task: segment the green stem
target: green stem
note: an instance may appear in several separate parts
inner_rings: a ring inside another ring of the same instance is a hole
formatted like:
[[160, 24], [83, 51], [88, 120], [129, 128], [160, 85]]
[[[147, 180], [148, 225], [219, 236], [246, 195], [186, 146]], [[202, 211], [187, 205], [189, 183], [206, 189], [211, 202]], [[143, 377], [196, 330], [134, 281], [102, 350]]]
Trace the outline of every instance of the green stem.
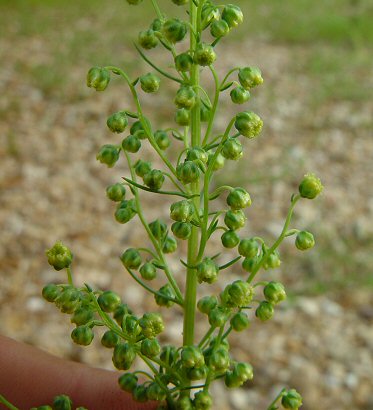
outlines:
[[[186, 193], [173, 191], [166, 191], [158, 190], [156, 191], [150, 188], [140, 184], [128, 178], [124, 177], [122, 178], [129, 184], [145, 191], [161, 194], [167, 195], [171, 195], [180, 196], [189, 199], [194, 197]], [[199, 196], [199, 195], [200, 194], [196, 195]]]
[[[145, 219], [142, 209], [137, 188], [134, 188], [133, 192], [135, 197], [137, 213], [141, 222], [149, 237], [158, 255], [160, 263], [164, 265], [164, 271], [169, 282], [171, 286], [174, 290], [178, 301], [180, 305], [183, 305], [183, 296], [179, 288], [177, 283], [170, 270], [166, 261], [161, 247], [159, 243], [151, 231]], [[131, 174], [132, 182], [136, 182], [136, 175], [133, 167], [131, 161], [129, 154], [126, 151], [125, 154]]]
[[198, 345], [199, 348], [203, 348], [205, 344], [209, 339], [211, 335], [212, 335], [216, 328], [215, 326], [211, 326], [204, 336], [202, 338]]
[[268, 410], [275, 410], [277, 409], [277, 405], [276, 405], [278, 401], [282, 398], [283, 394], [286, 392], [286, 388], [283, 388], [280, 392], [271, 403], [267, 409]]
[[248, 279], [246, 282], [251, 283], [260, 269], [263, 265], [268, 259], [271, 254], [276, 250], [286, 236], [286, 234], [288, 231], [289, 224], [290, 224], [295, 205], [301, 197], [298, 193], [292, 198], [291, 205], [289, 209], [281, 234], [275, 242], [267, 252], [265, 256], [263, 256], [259, 263], [255, 266]]
[[163, 16], [158, 5], [157, 1], [155, 0], [151, 0], [153, 7], [154, 8], [158, 18], [162, 20], [163, 18]]
[[6, 400], [4, 396], [0, 395], [0, 403], [4, 404], [8, 409], [13, 410], [19, 410], [18, 408], [13, 405], [8, 401]]
[[234, 72], [239, 70], [240, 68], [241, 67], [236, 67], [232, 69], [228, 71], [228, 72], [224, 78], [219, 88], [221, 89], [222, 88], [226, 85], [225, 83], [229, 76]]
[[[197, 290], [197, 283], [196, 270], [192, 268], [187, 268], [184, 310], [183, 337], [183, 345], [194, 345], [194, 332]], [[190, 83], [197, 95], [197, 102], [191, 111], [191, 147], [200, 146], [200, 113], [199, 88], [199, 65], [193, 64], [191, 70]], [[200, 26], [198, 22], [198, 11], [196, 5], [190, 1], [190, 23], [193, 29], [190, 33], [190, 49], [192, 53], [195, 49], [198, 42], [193, 32], [198, 36], [200, 34], [199, 30]], [[188, 254], [187, 263], [190, 267], [196, 264], [196, 256], [198, 252], [198, 228], [193, 225], [191, 235], [188, 241]], [[191, 184], [192, 193], [199, 193], [199, 180], [195, 183]], [[193, 201], [196, 208], [199, 209], [199, 198], [195, 197]]]
[[157, 71], [165, 77], [170, 79], [181, 84], [183, 82], [182, 80], [175, 77], [171, 74], [168, 73], [154, 64], [142, 51], [135, 43], [135, 47], [138, 52], [140, 55], [144, 60], [147, 63]]
[[139, 115], [139, 119], [151, 145], [158, 154], [162, 160], [172, 173], [177, 177], [175, 169], [171, 163], [158, 146], [155, 140], [151, 129], [148, 121], [145, 117], [143, 113], [141, 105], [135, 88], [127, 74], [122, 70], [114, 66], [107, 66], [106, 69], [110, 70], [119, 75], [126, 81], [129, 87], [135, 103]]
[[126, 268], [126, 269], [133, 279], [145, 289], [149, 292], [155, 295], [160, 296], [175, 303], [179, 305], [182, 305], [181, 301], [177, 299], [169, 297], [156, 291], [150, 287], [136, 275], [128, 268]]
[[66, 268], [68, 280], [69, 285], [74, 286], [73, 282], [73, 278], [72, 271], [70, 267], [70, 266]]

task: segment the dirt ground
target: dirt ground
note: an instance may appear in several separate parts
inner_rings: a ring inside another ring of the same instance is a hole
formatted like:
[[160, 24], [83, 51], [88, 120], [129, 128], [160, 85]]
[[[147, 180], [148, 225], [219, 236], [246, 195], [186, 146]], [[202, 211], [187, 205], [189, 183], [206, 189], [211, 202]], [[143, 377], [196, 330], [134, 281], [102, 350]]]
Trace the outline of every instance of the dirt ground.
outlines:
[[[306, 171], [316, 172], [326, 185], [321, 200], [304, 202], [296, 209], [295, 222], [299, 227], [310, 229], [324, 246], [320, 252], [316, 249], [306, 256], [295, 251], [289, 240], [284, 246], [284, 262], [278, 271], [263, 274], [266, 280], [277, 278], [287, 285], [292, 295], [276, 312], [274, 319], [265, 325], [254, 320], [246, 334], [237, 334], [232, 338], [233, 357], [252, 362], [255, 370], [255, 380], [241, 389], [227, 392], [216, 385], [216, 409], [263, 410], [283, 386], [294, 387], [303, 394], [305, 410], [373, 410], [373, 287], [358, 285], [359, 272], [344, 272], [344, 262], [354, 256], [366, 267], [371, 254], [366, 247], [362, 253], [358, 244], [371, 242], [373, 231], [372, 169], [373, 147], [371, 131], [372, 102], [362, 105], [347, 100], [310, 107], [307, 97], [314, 84], [312, 79], [296, 71], [291, 77], [284, 75], [294, 63], [294, 55], [302, 56], [302, 50], [261, 42], [260, 47], [249, 40], [237, 43], [224, 53], [219, 63], [222, 71], [232, 65], [246, 65], [250, 60], [264, 69], [266, 83], [256, 91], [250, 106], [263, 117], [266, 124], [261, 138], [245, 145], [248, 161], [240, 165], [230, 165], [221, 180], [245, 184], [253, 198], [247, 230], [273, 239], [280, 231], [291, 194]], [[65, 280], [48, 266], [43, 252], [58, 239], [65, 241], [75, 253], [74, 270], [77, 282], [103, 289], [115, 289], [138, 314], [156, 307], [153, 300], [126, 276], [117, 256], [127, 247], [144, 245], [144, 232], [132, 222], [123, 226], [114, 221], [113, 204], [105, 198], [105, 187], [129, 173], [123, 161], [113, 169], [106, 169], [94, 159], [100, 145], [120, 140], [107, 131], [105, 123], [108, 114], [130, 104], [129, 93], [118, 81], [103, 94], [84, 88], [86, 67], [75, 67], [70, 71], [71, 83], [65, 92], [75, 94], [69, 99], [45, 93], [37, 84], [25, 81], [14, 67], [27, 59], [27, 50], [37, 62], [48, 56], [43, 37], [23, 37], [15, 44], [2, 39], [0, 78], [0, 278], [0, 321], [3, 334], [35, 345], [55, 354], [112, 369], [110, 353], [99, 346], [98, 337], [92, 347], [80, 348], [71, 343], [69, 335], [72, 329], [68, 316], [63, 315], [41, 298], [40, 291], [45, 283]], [[164, 341], [179, 342], [181, 337], [180, 313], [175, 309], [164, 313], [169, 322]], [[166, 93], [157, 99], [146, 99], [145, 109], [161, 119], [159, 127], [165, 125], [169, 111], [154, 107], [171, 102], [172, 95]], [[168, 204], [161, 202], [155, 207], [151, 196], [143, 195], [149, 220], [159, 217], [168, 218]], [[321, 293], [312, 291], [312, 283], [334, 283], [338, 277], [349, 285]], [[225, 100], [216, 127], [221, 128], [232, 110]], [[183, 273], [176, 260], [170, 261], [179, 281], [183, 283]], [[219, 284], [220, 288], [240, 274], [229, 273]], [[148, 148], [143, 148], [142, 155], [150, 159], [152, 154]], [[219, 248], [219, 240], [215, 239], [213, 247]], [[334, 262], [324, 254], [335, 255]]]

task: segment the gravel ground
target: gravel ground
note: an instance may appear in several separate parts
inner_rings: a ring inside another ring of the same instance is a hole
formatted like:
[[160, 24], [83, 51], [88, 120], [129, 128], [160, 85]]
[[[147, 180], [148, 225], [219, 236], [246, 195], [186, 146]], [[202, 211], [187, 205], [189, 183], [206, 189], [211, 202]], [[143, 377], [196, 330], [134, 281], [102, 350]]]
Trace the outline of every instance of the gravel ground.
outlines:
[[[96, 344], [86, 349], [71, 345], [69, 320], [41, 299], [40, 290], [45, 283], [64, 280], [46, 264], [43, 252], [58, 239], [65, 241], [74, 251], [76, 281], [104, 289], [115, 288], [138, 313], [155, 308], [153, 300], [126, 278], [117, 256], [126, 247], [144, 244], [144, 233], [133, 224], [119, 226], [112, 217], [113, 206], [105, 197], [105, 187], [128, 173], [123, 163], [111, 170], [102, 167], [94, 158], [99, 146], [114, 139], [105, 128], [106, 115], [126, 105], [129, 96], [122, 87], [111, 87], [107, 93], [95, 94], [84, 88], [85, 67], [76, 69], [71, 73], [77, 95], [69, 103], [44, 95], [37, 86], [24, 82], [13, 68], [29, 47], [36, 61], [46, 54], [43, 45], [24, 38], [18, 47], [4, 47], [0, 80], [0, 156], [1, 162], [0, 185], [0, 295], [2, 332], [11, 337], [36, 345], [53, 353], [98, 366], [111, 368], [110, 355]], [[244, 42], [225, 54], [222, 66], [229, 66], [232, 59], [239, 65], [250, 60], [265, 68], [266, 86], [256, 92], [256, 99], [251, 105], [267, 120], [263, 136], [249, 146], [251, 167], [248, 172], [249, 178], [268, 163], [275, 175], [282, 175], [285, 159], [292, 175], [252, 186], [253, 206], [248, 229], [269, 237], [278, 232], [285, 215], [288, 199], [303, 171], [311, 170], [320, 174], [327, 189], [318, 203], [303, 203], [297, 211], [296, 221], [314, 230], [343, 238], [354, 232], [359, 241], [369, 240], [373, 232], [372, 169], [370, 163], [373, 153], [370, 130], [371, 103], [359, 108], [349, 101], [321, 107], [308, 113], [304, 106], [312, 83], [300, 73], [295, 79], [282, 75], [293, 61], [292, 49], [265, 44], [253, 53], [254, 44]], [[219, 405], [216, 409], [263, 409], [283, 386], [295, 387], [303, 394], [305, 410], [356, 409], [373, 410], [373, 296], [370, 288], [352, 287], [336, 293], [330, 291], [324, 295], [291, 297], [276, 313], [275, 319], [264, 325], [253, 320], [250, 330], [232, 338], [233, 354], [237, 359], [248, 360], [254, 365], [256, 378], [244, 388], [227, 393], [218, 386], [214, 389]], [[287, 259], [278, 273], [266, 273], [266, 279], [279, 278], [296, 290], [301, 288], [310, 266], [305, 263], [292, 268], [292, 257], [302, 260], [289, 243], [285, 245]], [[180, 341], [180, 315], [167, 310], [169, 341]], [[155, 207], [149, 196], [145, 195], [149, 219], [159, 216], [167, 218], [168, 204], [159, 202]], [[335, 274], [316, 262], [312, 264], [326, 277]], [[351, 244], [339, 239], [336, 244], [342, 255]], [[183, 274], [175, 261], [170, 261], [179, 280]], [[146, 109], [152, 109], [153, 99], [145, 102]], [[163, 96], [157, 104], [168, 103], [168, 96]], [[229, 107], [225, 105], [221, 111], [229, 114]], [[154, 115], [163, 117], [167, 114], [158, 111]], [[150, 157], [150, 151], [145, 148], [143, 154]], [[301, 167], [294, 173], [293, 164]], [[223, 124], [220, 116], [217, 127]], [[226, 280], [238, 276], [231, 274]]]

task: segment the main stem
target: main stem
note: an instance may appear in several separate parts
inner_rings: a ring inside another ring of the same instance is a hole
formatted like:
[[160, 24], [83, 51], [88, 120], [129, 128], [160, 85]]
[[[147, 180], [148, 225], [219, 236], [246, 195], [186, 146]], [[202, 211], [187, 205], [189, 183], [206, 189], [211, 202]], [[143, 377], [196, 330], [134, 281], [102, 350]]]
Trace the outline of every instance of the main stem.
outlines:
[[[194, 344], [194, 330], [197, 292], [197, 283], [196, 270], [192, 268], [187, 268], [186, 287], [184, 302], [183, 346]], [[197, 98], [197, 103], [193, 108], [191, 112], [191, 147], [200, 146], [201, 133], [200, 126], [200, 105], [199, 98]], [[188, 253], [187, 258], [188, 262], [188, 266], [195, 266], [198, 252], [198, 228], [193, 226], [191, 235], [188, 241]], [[190, 3], [190, 24], [197, 36], [199, 36], [200, 26], [198, 23], [199, 16], [197, 7], [192, 0]], [[198, 97], [199, 91], [199, 65], [193, 64], [191, 71], [190, 83]], [[191, 30], [190, 37], [190, 48], [191, 54], [196, 49], [197, 40], [195, 36]], [[191, 184], [191, 189], [193, 194], [200, 194], [199, 180], [195, 183]], [[193, 200], [195, 204], [195, 209], [199, 209], [200, 206], [199, 197], [196, 196]]]

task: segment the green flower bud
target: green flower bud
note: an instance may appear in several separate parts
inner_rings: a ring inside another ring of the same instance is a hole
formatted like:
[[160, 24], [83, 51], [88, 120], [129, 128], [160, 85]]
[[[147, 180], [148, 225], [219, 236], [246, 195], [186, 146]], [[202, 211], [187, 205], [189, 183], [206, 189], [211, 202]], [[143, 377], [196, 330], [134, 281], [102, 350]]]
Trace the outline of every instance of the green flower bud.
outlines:
[[235, 331], [240, 332], [248, 328], [250, 324], [247, 314], [242, 312], [238, 312], [231, 318], [230, 323], [230, 324]]
[[[213, 171], [216, 171], [223, 168], [225, 164], [225, 157], [221, 154], [219, 153], [214, 162], [212, 166]], [[210, 153], [208, 156], [208, 164], [209, 166], [214, 156], [214, 153]]]
[[274, 314], [274, 308], [272, 304], [267, 301], [262, 301], [256, 310], [255, 315], [262, 321], [266, 321], [272, 318]]
[[285, 289], [282, 283], [271, 281], [264, 288], [263, 292], [265, 297], [267, 301], [274, 305], [286, 299], [286, 294]]
[[129, 3], [131, 5], [137, 5], [141, 3], [143, 1], [141, 0], [126, 0], [128, 4]]
[[176, 410], [193, 410], [194, 408], [191, 400], [189, 397], [183, 396], [185, 397], [179, 397], [179, 398], [176, 403]]
[[232, 388], [236, 388], [241, 386], [248, 380], [252, 380], [253, 376], [253, 369], [251, 365], [246, 363], [241, 362], [234, 365], [233, 371], [227, 372], [225, 376], [225, 383], [227, 387]]
[[101, 343], [104, 347], [109, 348], [114, 348], [119, 342], [119, 337], [117, 334], [110, 330], [109, 330], [105, 332], [101, 339]]
[[234, 138], [228, 138], [223, 145], [222, 154], [226, 159], [234, 160], [238, 160], [242, 157], [243, 153], [242, 145], [239, 141]]
[[252, 380], [253, 378], [253, 368], [250, 364], [242, 362], [238, 362], [240, 363], [236, 363], [233, 370], [233, 374], [238, 378], [244, 383], [248, 380]]
[[242, 209], [251, 205], [251, 199], [249, 194], [245, 189], [241, 188], [237, 187], [239, 188], [234, 188], [229, 194], [227, 197], [227, 203], [231, 208], [233, 210], [237, 210]]
[[182, 108], [191, 109], [195, 105], [197, 96], [195, 92], [191, 86], [181, 86], [178, 90], [175, 97], [174, 101], [176, 105], [178, 108]]
[[183, 367], [188, 368], [198, 368], [202, 367], [205, 363], [203, 354], [200, 348], [193, 346], [187, 346], [182, 349], [181, 354], [181, 360]]
[[260, 259], [259, 257], [254, 257], [252, 258], [245, 258], [243, 262], [242, 263], [242, 268], [247, 272], [251, 273]]
[[294, 389], [289, 389], [282, 397], [281, 402], [282, 406], [286, 409], [297, 410], [302, 406], [302, 398], [300, 394]]
[[136, 213], [133, 208], [129, 203], [129, 201], [122, 201], [117, 208], [115, 213], [114, 215], [117, 222], [124, 224], [130, 221], [136, 214]]
[[154, 297], [156, 302], [159, 306], [171, 307], [174, 303], [170, 298], [175, 298], [175, 294], [173, 289], [172, 288], [169, 284], [166, 284], [159, 289], [157, 295], [156, 293]]
[[186, 374], [188, 379], [193, 381], [205, 379], [207, 375], [208, 371], [208, 370], [207, 366], [203, 366], [199, 368], [193, 368], [187, 369]]
[[249, 94], [251, 93], [241, 86], [239, 86], [231, 90], [230, 95], [232, 102], [236, 104], [243, 104], [249, 100], [251, 95]]
[[320, 179], [318, 178], [313, 174], [306, 174], [303, 179], [299, 186], [299, 190], [301, 197], [309, 199], [313, 199], [321, 193], [323, 189], [323, 185], [321, 183]]
[[159, 241], [163, 240], [163, 239], [167, 233], [167, 227], [166, 223], [165, 223], [159, 219], [157, 219], [150, 223], [149, 224], [149, 228], [156, 240], [157, 239]]
[[258, 252], [260, 248], [258, 242], [253, 238], [252, 238], [241, 239], [238, 249], [239, 254], [244, 257], [247, 258], [251, 259], [258, 255]]
[[204, 296], [198, 301], [197, 306], [198, 310], [202, 313], [206, 314], [210, 314], [208, 313], [217, 306], [218, 302], [216, 296]]
[[78, 326], [84, 325], [94, 319], [94, 314], [92, 310], [88, 307], [79, 307], [79, 308], [75, 310], [71, 318], [70, 321]]
[[171, 19], [166, 21], [163, 26], [162, 28], [162, 32], [166, 39], [172, 43], [175, 43], [183, 40], [186, 35], [187, 31], [187, 26], [184, 22], [179, 20], [179, 19], [174, 18], [176, 19]]
[[45, 300], [49, 302], [54, 302], [61, 293], [61, 289], [57, 286], [54, 284], [49, 284], [45, 286], [42, 291], [42, 295]]
[[158, 383], [154, 382], [151, 382], [147, 387], [147, 396], [148, 400], [161, 401], [163, 401], [166, 397], [166, 393]]
[[194, 62], [199, 65], [202, 66], [209, 66], [213, 64], [213, 63], [216, 59], [216, 54], [213, 47], [208, 44], [202, 43], [197, 46], [197, 47], [194, 53]]
[[209, 323], [210, 325], [216, 327], [220, 327], [224, 325], [228, 319], [229, 311], [228, 309], [219, 306], [214, 308], [208, 313], [208, 317]]
[[196, 410], [208, 410], [212, 408], [212, 406], [213, 402], [212, 397], [209, 393], [202, 391], [200, 391], [194, 395], [194, 406]]
[[152, 280], [156, 278], [156, 267], [152, 264], [153, 263], [147, 262], [143, 265], [142, 265], [139, 271], [143, 279], [148, 280]]
[[139, 323], [142, 329], [142, 331], [145, 337], [150, 338], [154, 337], [160, 333], [164, 330], [164, 324], [161, 315], [157, 313], [145, 313], [141, 319], [140, 318]]
[[150, 49], [154, 48], [158, 45], [158, 41], [159, 41], [157, 37], [152, 29], [149, 29], [144, 31], [140, 31], [140, 32], [138, 36], [138, 41], [140, 46], [145, 49]]
[[120, 111], [113, 114], [107, 119], [107, 125], [110, 130], [115, 133], [120, 133], [124, 132], [125, 129], [128, 124], [128, 119], [126, 114], [124, 111]]
[[180, 5], [184, 5], [187, 4], [189, 0], [172, 0], [173, 3], [180, 6]]
[[296, 247], [300, 250], [304, 251], [305, 250], [311, 249], [315, 245], [315, 241], [313, 236], [311, 232], [306, 231], [302, 231], [297, 234], [295, 242]]
[[72, 340], [77, 344], [85, 346], [90, 345], [94, 337], [94, 334], [91, 328], [87, 326], [84, 325], [76, 327], [72, 332], [71, 335]]
[[263, 267], [265, 270], [270, 269], [274, 269], [280, 266], [281, 265], [281, 261], [279, 255], [280, 254], [276, 251], [273, 251], [268, 257], [263, 265]]
[[125, 331], [130, 335], [130, 337], [134, 338], [140, 334], [142, 330], [137, 317], [133, 315], [128, 315], [124, 317], [124, 318], [122, 326]]
[[190, 121], [190, 112], [188, 109], [182, 108], [176, 111], [175, 117], [175, 121], [178, 125], [183, 126], [188, 126]]
[[160, 32], [162, 27], [162, 23], [163, 24], [161, 20], [157, 18], [155, 19], [154, 19], [150, 26], [150, 27], [152, 30]]
[[199, 283], [205, 282], [210, 284], [216, 281], [218, 276], [219, 270], [219, 268], [217, 264], [210, 258], [205, 257], [199, 264], [198, 264], [196, 269], [197, 273], [197, 278]]
[[115, 346], [112, 358], [113, 363], [115, 367], [119, 370], [128, 370], [131, 366], [136, 357], [136, 352], [133, 346], [132, 347], [129, 343], [125, 342], [126, 343], [120, 343]]
[[72, 408], [72, 402], [70, 398], [68, 396], [64, 395], [58, 395], [60, 396], [56, 396], [53, 401], [53, 409], [56, 410], [71, 410]]
[[263, 126], [263, 122], [260, 117], [256, 114], [252, 112], [245, 111], [240, 113], [236, 115], [235, 127], [240, 134], [244, 136], [249, 138], [253, 138], [257, 136], [261, 131]]
[[143, 385], [137, 385], [134, 389], [132, 393], [133, 399], [138, 402], [145, 402], [148, 400], [147, 395], [147, 387]]
[[158, 191], [162, 186], [165, 179], [165, 178], [162, 171], [160, 170], [154, 169], [149, 172], [143, 176], [144, 184], [154, 191]]
[[141, 258], [140, 254], [137, 250], [133, 248], [129, 248], [122, 254], [120, 258], [124, 266], [129, 269], [138, 269], [140, 266], [142, 261]]
[[150, 162], [147, 162], [142, 160], [139, 160], [135, 163], [134, 167], [136, 175], [142, 178], [146, 174], [150, 172], [152, 168]]
[[49, 264], [54, 267], [55, 270], [59, 271], [70, 266], [73, 258], [73, 256], [69, 248], [65, 246], [61, 241], [57, 241], [52, 248], [46, 251], [46, 254]]
[[100, 150], [96, 156], [96, 159], [103, 164], [105, 164], [110, 168], [112, 168], [118, 160], [119, 158], [120, 149], [116, 146], [111, 144], [104, 144], [100, 149]]
[[230, 29], [228, 23], [224, 20], [217, 20], [212, 22], [210, 28], [210, 32], [213, 37], [218, 38], [226, 36], [229, 33]]
[[170, 218], [175, 221], [182, 222], [187, 222], [192, 218], [194, 211], [193, 206], [190, 201], [186, 200], [182, 200], [172, 204], [170, 208]]
[[230, 29], [237, 26], [243, 22], [243, 14], [241, 10], [238, 6], [231, 4], [229, 4], [224, 7], [221, 18], [226, 21]]
[[208, 122], [210, 118], [211, 114], [211, 110], [208, 108], [203, 104], [201, 104], [200, 109], [200, 118], [201, 122]]
[[192, 225], [188, 222], [176, 222], [172, 224], [171, 229], [173, 233], [176, 237], [180, 239], [185, 240], [189, 238], [192, 232]]
[[263, 83], [263, 79], [261, 73], [261, 72], [258, 68], [254, 67], [244, 67], [239, 70], [238, 74], [238, 78], [240, 83], [244, 89], [248, 90]]
[[208, 160], [208, 155], [205, 150], [199, 147], [196, 147], [192, 148], [187, 151], [186, 160], [189, 161], [200, 161], [205, 164], [207, 164]]
[[131, 308], [130, 310], [127, 304], [120, 304], [115, 310], [113, 316], [117, 323], [121, 326], [123, 321], [124, 316], [125, 316], [132, 313]]
[[190, 54], [186, 52], [185, 52], [176, 56], [174, 62], [175, 60], [175, 67], [177, 71], [182, 72], [189, 72], [193, 64], [193, 60]]
[[216, 21], [220, 19], [220, 13], [219, 8], [215, 7], [216, 6], [209, 1], [205, 2], [202, 8], [202, 12], [201, 14], [202, 20], [202, 24], [204, 28], [208, 27], [213, 21]]
[[141, 121], [135, 121], [130, 128], [130, 134], [133, 135], [137, 134], [140, 131], [144, 131]]
[[232, 230], [237, 230], [243, 227], [245, 224], [247, 218], [246, 217], [242, 210], [238, 210], [234, 211], [231, 210], [227, 211], [224, 218], [224, 222], [229, 229]]
[[226, 287], [221, 295], [222, 303], [227, 306], [232, 307], [243, 307], [248, 305], [252, 300], [254, 293], [252, 286], [248, 283], [244, 281], [240, 280], [236, 280], [231, 284]]
[[177, 248], [177, 242], [173, 237], [169, 236], [167, 236], [163, 244], [163, 245], [162, 249], [163, 253], [167, 254], [175, 252]]
[[221, 237], [221, 241], [223, 246], [228, 249], [233, 248], [238, 245], [238, 244], [240, 241], [240, 239], [236, 232], [232, 230], [227, 230], [229, 231], [225, 231]]
[[214, 371], [217, 372], [224, 372], [229, 368], [230, 364], [230, 356], [226, 348], [222, 347], [220, 347], [213, 351], [209, 357], [208, 363], [210, 368]]
[[107, 87], [110, 81], [110, 73], [107, 69], [99, 67], [93, 67], [88, 71], [87, 78], [87, 86], [91, 88], [93, 88], [97, 91], [104, 91]]
[[177, 166], [176, 171], [178, 179], [183, 183], [186, 184], [194, 182], [198, 180], [200, 175], [200, 171], [198, 165], [194, 163], [196, 162], [190, 161], [186, 161], [183, 163], [181, 163]]
[[62, 313], [66, 313], [71, 314], [75, 311], [78, 306], [80, 302], [80, 292], [76, 289], [72, 287], [66, 287], [60, 294], [56, 299], [55, 302], [56, 306], [60, 309]]
[[135, 374], [129, 373], [124, 373], [119, 377], [118, 382], [121, 389], [127, 392], [132, 393], [135, 388], [136, 388], [138, 380], [138, 378]]
[[116, 293], [112, 291], [108, 290], [109, 291], [105, 291], [100, 295], [99, 296], [97, 300], [100, 307], [104, 312], [114, 312], [117, 307], [121, 304], [121, 300], [119, 295]]
[[151, 339], [144, 339], [141, 343], [141, 353], [147, 357], [151, 358], [159, 355], [161, 351], [161, 348], [159, 343], [157, 339], [153, 338]]
[[142, 90], [147, 93], [153, 93], [159, 90], [160, 81], [159, 77], [154, 74], [150, 73], [147, 74], [139, 77]]
[[157, 144], [160, 149], [163, 150], [167, 149], [170, 146], [171, 142], [171, 141], [166, 132], [161, 130], [159, 130], [154, 133], [154, 137]]
[[106, 188], [106, 194], [109, 199], [115, 202], [118, 202], [123, 200], [125, 196], [126, 190], [123, 184], [119, 183], [114, 183], [116, 184], [111, 185]]
[[141, 142], [139, 138], [137, 136], [133, 135], [128, 135], [127, 137], [122, 140], [122, 146], [123, 150], [129, 152], [134, 153], [138, 152], [141, 147]]

